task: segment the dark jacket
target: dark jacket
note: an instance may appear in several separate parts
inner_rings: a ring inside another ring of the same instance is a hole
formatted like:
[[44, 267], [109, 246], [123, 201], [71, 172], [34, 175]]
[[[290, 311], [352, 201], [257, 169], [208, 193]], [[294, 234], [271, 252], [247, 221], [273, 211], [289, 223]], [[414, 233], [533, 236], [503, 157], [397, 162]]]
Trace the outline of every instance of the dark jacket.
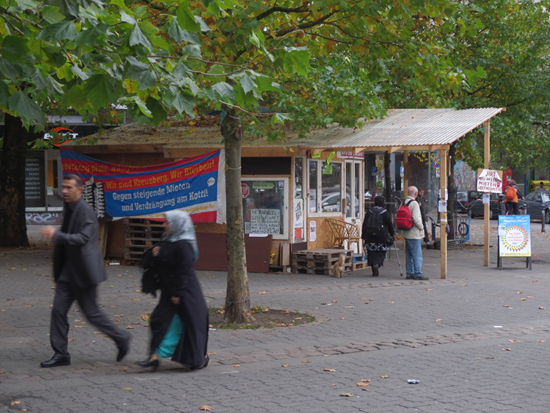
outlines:
[[[53, 259], [53, 272], [56, 283], [63, 272], [70, 274], [71, 281], [78, 288], [84, 289], [93, 287], [106, 280], [107, 275], [102, 255], [100, 251], [98, 239], [98, 222], [93, 208], [81, 198], [73, 206], [69, 224], [66, 233], [56, 229], [53, 239], [55, 245]], [[65, 204], [65, 211], [69, 207]]]
[[[362, 232], [362, 237], [365, 242], [374, 243], [386, 243], [386, 240], [382, 238], [372, 234], [367, 234], [366, 226], [368, 218], [372, 213], [371, 209], [367, 209], [364, 219], [363, 223]], [[390, 215], [387, 210], [381, 207], [372, 207], [377, 208], [384, 211], [380, 214], [384, 226], [387, 230], [392, 239], [395, 235], [395, 230], [394, 230]]]
[[181, 240], [174, 242], [161, 241], [159, 255], [155, 260], [156, 269], [160, 277], [160, 288], [163, 294], [182, 298], [188, 294], [197, 295], [196, 289], [198, 286], [198, 295], [202, 297], [200, 286], [194, 272], [194, 253], [191, 244], [185, 240]]

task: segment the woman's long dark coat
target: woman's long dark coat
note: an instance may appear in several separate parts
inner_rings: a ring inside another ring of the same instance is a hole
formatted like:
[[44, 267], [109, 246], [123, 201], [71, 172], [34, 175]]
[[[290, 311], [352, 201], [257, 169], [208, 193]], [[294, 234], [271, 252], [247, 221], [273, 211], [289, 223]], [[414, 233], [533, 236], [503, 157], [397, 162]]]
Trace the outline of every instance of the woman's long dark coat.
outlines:
[[[373, 234], [369, 234], [366, 230], [366, 224], [369, 217], [372, 213], [371, 209], [367, 209], [363, 222], [362, 237], [365, 244], [364, 248], [367, 252], [367, 264], [372, 267], [374, 265], [383, 266], [386, 254], [387, 248], [386, 240]], [[376, 206], [373, 208], [379, 208], [379, 211], [383, 211], [380, 215], [384, 226], [387, 230], [389, 235], [393, 238], [395, 233], [389, 212], [381, 207]]]
[[[175, 314], [179, 315], [183, 324], [182, 336], [171, 359], [193, 369], [202, 365], [207, 354], [208, 333], [209, 329], [208, 310], [200, 284], [194, 272], [194, 253], [191, 245], [186, 239], [174, 242], [163, 241], [159, 244], [160, 248], [159, 256], [155, 258], [156, 269], [161, 278], [161, 297], [151, 316], [151, 323], [152, 337], [150, 349], [151, 354], [156, 351], [169, 328]], [[180, 297], [180, 305], [174, 305], [171, 301], [172, 296]]]

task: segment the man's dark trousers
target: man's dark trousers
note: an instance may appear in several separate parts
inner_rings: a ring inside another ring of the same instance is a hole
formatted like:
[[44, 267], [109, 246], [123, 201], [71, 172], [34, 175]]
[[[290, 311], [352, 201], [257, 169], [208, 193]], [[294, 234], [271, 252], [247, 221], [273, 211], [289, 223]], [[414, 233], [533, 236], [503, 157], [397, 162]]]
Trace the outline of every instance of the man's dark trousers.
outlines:
[[64, 356], [68, 356], [68, 339], [69, 323], [67, 318], [67, 314], [72, 304], [76, 300], [88, 321], [102, 332], [112, 338], [118, 346], [122, 344], [128, 339], [129, 334], [124, 334], [124, 331], [118, 328], [112, 323], [104, 313], [100, 311], [97, 305], [97, 287], [93, 287], [86, 289], [80, 289], [62, 281], [56, 283], [56, 290], [53, 307], [51, 315], [50, 334], [50, 340], [52, 348], [56, 355]]

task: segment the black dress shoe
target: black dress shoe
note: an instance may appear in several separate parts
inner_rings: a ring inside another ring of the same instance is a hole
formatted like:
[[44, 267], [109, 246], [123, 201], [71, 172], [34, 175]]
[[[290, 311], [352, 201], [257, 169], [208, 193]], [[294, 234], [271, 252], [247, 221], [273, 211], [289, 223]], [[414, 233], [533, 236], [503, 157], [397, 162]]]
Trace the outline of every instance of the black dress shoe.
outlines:
[[40, 366], [44, 368], [45, 368], [70, 365], [71, 364], [70, 360], [70, 356], [64, 356], [54, 355], [50, 360], [40, 363]]
[[156, 371], [158, 368], [160, 364], [159, 360], [158, 359], [152, 360], [149, 358], [147, 359], [136, 363], [142, 367], [146, 368], [149, 367], [153, 367], [153, 371]]
[[128, 337], [122, 344], [118, 345], [118, 351], [119, 349], [117, 356], [116, 361], [119, 362], [126, 356], [129, 351], [130, 347], [131, 335], [128, 336]]

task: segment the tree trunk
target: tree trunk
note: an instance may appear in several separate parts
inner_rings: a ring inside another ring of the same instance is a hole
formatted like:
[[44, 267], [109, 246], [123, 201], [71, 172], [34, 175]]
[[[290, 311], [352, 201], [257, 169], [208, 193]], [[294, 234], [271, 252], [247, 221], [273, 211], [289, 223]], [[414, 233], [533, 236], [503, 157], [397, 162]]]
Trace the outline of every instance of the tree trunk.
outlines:
[[221, 126], [221, 132], [224, 138], [226, 169], [226, 208], [227, 230], [227, 251], [228, 269], [225, 314], [225, 322], [244, 324], [254, 321], [251, 312], [244, 237], [241, 180], [241, 149], [243, 130], [237, 111], [224, 105], [226, 115]]
[[0, 157], [0, 247], [29, 247], [25, 214], [25, 172], [27, 139], [30, 132], [24, 128], [20, 118], [12, 116], [6, 113], [3, 146]]

